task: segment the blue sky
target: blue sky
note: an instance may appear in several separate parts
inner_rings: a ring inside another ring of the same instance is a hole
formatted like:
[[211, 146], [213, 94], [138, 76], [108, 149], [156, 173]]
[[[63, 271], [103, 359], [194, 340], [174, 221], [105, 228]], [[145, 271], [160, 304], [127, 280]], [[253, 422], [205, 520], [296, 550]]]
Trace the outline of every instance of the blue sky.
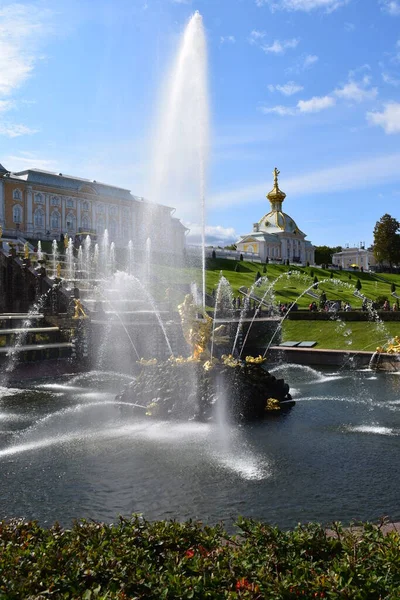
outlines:
[[[0, 1], [0, 163], [14, 172], [31, 166], [86, 177], [129, 188], [135, 194], [148, 197], [146, 171], [149, 160], [149, 133], [153, 124], [160, 83], [179, 42], [184, 27], [195, 10], [202, 12], [208, 45], [211, 116], [211, 149], [207, 190], [207, 240], [226, 244], [249, 230], [270, 208], [265, 196], [272, 186], [272, 170], [276, 166], [281, 170], [280, 185], [287, 194], [283, 209], [292, 216], [314, 244], [342, 245], [363, 242], [372, 243], [374, 223], [386, 212], [400, 220], [400, 0], [60, 0], [12, 3]], [[196, 227], [187, 210], [185, 216], [195, 233]], [[174, 198], [165, 198], [165, 204], [174, 206]]]

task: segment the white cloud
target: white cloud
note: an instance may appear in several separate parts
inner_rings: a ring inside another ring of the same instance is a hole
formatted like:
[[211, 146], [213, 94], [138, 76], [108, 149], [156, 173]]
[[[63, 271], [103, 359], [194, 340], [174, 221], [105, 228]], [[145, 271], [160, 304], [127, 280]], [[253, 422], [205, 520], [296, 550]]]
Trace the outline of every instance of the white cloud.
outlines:
[[287, 49], [296, 48], [300, 40], [297, 38], [293, 38], [293, 39], [281, 41], [279, 40], [275, 40], [272, 45], [268, 46], [269, 45], [261, 45], [261, 47], [266, 53], [283, 54]]
[[275, 90], [281, 93], [286, 96], [290, 96], [295, 94], [303, 90], [303, 86], [299, 85], [292, 81], [290, 81], [283, 85], [276, 84], [278, 85], [269, 85], [268, 87], [269, 91], [274, 92]]
[[319, 112], [328, 108], [332, 107], [336, 102], [332, 96], [326, 95], [327, 96], [320, 97], [316, 96], [307, 101], [301, 100], [298, 102], [297, 107], [300, 113], [308, 113]]
[[228, 36], [221, 36], [220, 38], [220, 42], [221, 44], [228, 43], [234, 43], [236, 42], [236, 38], [232, 35]]
[[[227, 228], [217, 225], [219, 226], [206, 226], [205, 231], [205, 239], [207, 245], [222, 246], [229, 245], [237, 241], [238, 236], [234, 228]], [[186, 221], [185, 225], [190, 230], [187, 236], [187, 240], [189, 244], [200, 244], [202, 240], [202, 230], [201, 225], [194, 223], [187, 223]]]
[[389, 74], [385, 72], [382, 73], [382, 78], [384, 82], [395, 87], [399, 86], [400, 84], [400, 79], [397, 79], [393, 77]]
[[266, 5], [270, 7], [272, 11], [281, 10], [310, 12], [315, 9], [324, 8], [329, 14], [347, 3], [351, 0], [256, 0], [256, 5], [260, 7]]
[[14, 108], [15, 104], [13, 101], [9, 100], [0, 100], [0, 112], [5, 112], [13, 108]]
[[25, 81], [32, 73], [36, 62], [39, 58], [39, 46], [50, 30], [48, 23], [51, 13], [46, 10], [42, 10], [32, 5], [25, 5], [15, 3], [0, 7], [0, 95], [9, 95]]
[[334, 90], [334, 94], [339, 98], [347, 100], [354, 101], [359, 103], [363, 101], [374, 99], [378, 96], [378, 91], [376, 87], [372, 88], [368, 88], [370, 81], [370, 76], [365, 76], [360, 82], [350, 81], [342, 87]]
[[17, 124], [2, 122], [4, 123], [0, 123], [0, 135], [4, 135], [11, 138], [18, 137], [24, 135], [29, 135], [37, 133], [40, 130], [30, 128], [22, 124]]
[[269, 107], [263, 106], [259, 108], [265, 114], [276, 114], [280, 116], [291, 116], [309, 113], [319, 112], [335, 105], [336, 101], [332, 96], [326, 95], [328, 96], [318, 97], [316, 96], [308, 100], [300, 100], [295, 107], [287, 107], [282, 105], [278, 105], [273, 107]]
[[302, 54], [296, 61], [294, 65], [286, 70], [286, 74], [295, 73], [299, 74], [309, 69], [319, 60], [318, 56], [314, 55], [307, 54]]
[[23, 170], [29, 168], [37, 168], [45, 170], [56, 170], [57, 166], [57, 161], [50, 159], [36, 158], [35, 153], [27, 152], [21, 152], [21, 156], [9, 155], [4, 158], [4, 162], [12, 172]]
[[278, 106], [270, 107], [266, 107], [264, 106], [260, 107], [261, 112], [265, 114], [277, 114], [280, 116], [285, 116], [289, 115], [291, 116], [296, 114], [296, 108], [286, 107], [282, 105], [276, 105]]
[[399, 16], [400, 14], [400, 4], [399, 0], [381, 0], [382, 10], [393, 16]]
[[[368, 188], [390, 182], [400, 182], [400, 153], [386, 155], [370, 158], [316, 171], [286, 179], [281, 177], [280, 182], [282, 188], [288, 195], [295, 197], [313, 194], [319, 194]], [[240, 187], [236, 185], [233, 189], [226, 189], [212, 195], [208, 198], [210, 206], [215, 206], [219, 208], [230, 207], [236, 205], [247, 205], [252, 202], [257, 202], [263, 199], [269, 183], [265, 181], [252, 183]]]
[[303, 65], [303, 69], [307, 69], [309, 68], [319, 60], [318, 56], [314, 55], [306, 55], [304, 58]]
[[264, 31], [254, 30], [250, 33], [250, 35], [248, 39], [249, 43], [254, 44], [258, 43], [260, 40], [264, 38], [266, 34]]
[[368, 112], [366, 116], [369, 123], [373, 125], [377, 125], [382, 127], [387, 134], [400, 133], [400, 103], [395, 102], [391, 102], [384, 105], [384, 110], [381, 112]]

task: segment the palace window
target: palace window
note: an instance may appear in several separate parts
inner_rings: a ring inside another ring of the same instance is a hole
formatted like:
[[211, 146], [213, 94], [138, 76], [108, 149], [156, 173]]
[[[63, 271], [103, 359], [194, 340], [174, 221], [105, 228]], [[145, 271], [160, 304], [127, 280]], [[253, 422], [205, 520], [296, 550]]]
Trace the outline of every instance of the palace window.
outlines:
[[52, 229], [59, 229], [60, 227], [60, 213], [57, 211], [53, 211], [51, 215], [51, 225]]
[[74, 231], [75, 229], [75, 221], [76, 223], [75, 215], [71, 213], [69, 213], [66, 217], [66, 226], [68, 231]]
[[104, 204], [98, 204], [97, 207], [97, 213], [99, 214], [103, 214], [104, 212]]
[[117, 223], [114, 219], [110, 219], [109, 224], [109, 230], [110, 238], [111, 240], [115, 240], [117, 237]]
[[55, 196], [52, 196], [51, 199], [51, 205], [54, 206], [59, 206], [60, 202], [60, 201], [59, 197]]
[[83, 231], [88, 231], [90, 228], [90, 221], [89, 217], [85, 215], [82, 219], [82, 228], [85, 230]]
[[103, 218], [102, 217], [98, 217], [96, 226], [96, 230], [98, 235], [102, 235], [104, 233], [105, 227], [105, 223]]
[[44, 195], [40, 193], [36, 193], [34, 197], [35, 199], [35, 203], [40, 204], [44, 204]]
[[124, 220], [122, 224], [122, 235], [125, 240], [127, 240], [129, 237], [130, 233], [129, 222], [128, 224], [127, 220]]
[[118, 211], [117, 207], [113, 205], [109, 207], [109, 214], [113, 216], [116, 216]]
[[82, 207], [83, 211], [89, 211], [90, 207], [89, 202], [87, 201], [85, 201], [82, 203]]
[[36, 228], [43, 228], [44, 226], [44, 211], [40, 208], [36, 210], [34, 214], [34, 224]]
[[22, 210], [21, 206], [17, 205], [16, 204], [13, 208], [13, 222], [16, 223], [21, 223], [22, 221]]
[[22, 200], [22, 195], [20, 190], [18, 189], [17, 189], [13, 191], [13, 199], [16, 200]]
[[75, 204], [74, 206], [74, 199], [70, 198], [67, 198], [66, 203], [67, 208], [74, 208]]

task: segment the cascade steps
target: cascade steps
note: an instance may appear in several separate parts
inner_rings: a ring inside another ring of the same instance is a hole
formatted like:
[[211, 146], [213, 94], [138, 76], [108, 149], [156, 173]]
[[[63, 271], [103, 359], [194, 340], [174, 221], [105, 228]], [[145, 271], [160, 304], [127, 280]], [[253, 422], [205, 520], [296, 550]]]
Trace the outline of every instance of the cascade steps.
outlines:
[[72, 353], [72, 343], [63, 341], [59, 327], [46, 324], [44, 314], [14, 313], [4, 314], [0, 313], [0, 362], [5, 362], [10, 355], [16, 356], [20, 362], [26, 362], [41, 361], [51, 359], [70, 358]]

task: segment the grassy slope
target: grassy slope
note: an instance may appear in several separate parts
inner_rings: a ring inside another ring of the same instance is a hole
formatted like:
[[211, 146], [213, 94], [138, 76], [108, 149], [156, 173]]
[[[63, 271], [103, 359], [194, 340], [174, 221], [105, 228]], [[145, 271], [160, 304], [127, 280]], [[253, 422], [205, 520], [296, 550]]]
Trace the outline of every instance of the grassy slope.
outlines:
[[[221, 273], [228, 279], [236, 297], [241, 286], [251, 287], [254, 282], [257, 271], [268, 278], [268, 285], [275, 281], [274, 289], [277, 302], [289, 303], [297, 301], [300, 308], [306, 309], [312, 299], [308, 294], [298, 299], [303, 291], [313, 283], [314, 275], [319, 281], [317, 293], [325, 292], [328, 300], [338, 299], [351, 304], [354, 309], [361, 309], [362, 300], [354, 296], [355, 285], [359, 277], [362, 287], [361, 292], [372, 300], [385, 295], [391, 302], [391, 284], [394, 283], [400, 296], [400, 275], [388, 274], [376, 274], [342, 271], [334, 271], [333, 276], [339, 283], [334, 284], [330, 278], [331, 270], [312, 267], [299, 268], [267, 264], [267, 273], [263, 274], [263, 264], [239, 261], [240, 272], [235, 272], [236, 261], [225, 259], [210, 259], [207, 264], [206, 285], [208, 294], [217, 287]], [[294, 321], [285, 321], [283, 325], [283, 340], [316, 340], [319, 348], [365, 350], [373, 350], [391, 337], [400, 333], [400, 324], [388, 322], [384, 325], [383, 330], [374, 323], [357, 322], [347, 323], [336, 322]], [[159, 281], [162, 286], [173, 288], [173, 282], [178, 284], [189, 283], [196, 280], [200, 283], [201, 275], [199, 269], [177, 269], [170, 267], [159, 267], [156, 272]], [[182, 290], [173, 298], [176, 305], [181, 301]], [[256, 288], [259, 296], [267, 288]], [[288, 278], [287, 275], [290, 270], [294, 274]]]
[[[318, 292], [325, 291], [328, 299], [340, 299], [344, 302], [349, 302], [355, 308], [361, 308], [362, 301], [354, 296], [355, 286], [358, 278], [362, 284], [361, 293], [373, 300], [380, 296], [387, 296], [391, 301], [391, 282], [395, 284], [400, 293], [400, 275], [380, 274], [379, 275], [357, 272], [333, 271], [334, 280], [341, 283], [333, 283], [331, 279], [331, 270], [312, 267], [299, 268], [291, 266], [275, 265], [267, 265], [267, 274], [262, 273], [263, 265], [243, 261], [239, 263], [240, 272], [234, 272], [236, 261], [225, 259], [209, 260], [207, 274], [207, 291], [210, 291], [217, 286], [221, 272], [230, 281], [235, 295], [236, 295], [240, 286], [250, 287], [254, 282], [257, 271], [266, 276], [270, 282], [282, 277], [274, 286], [277, 302], [295, 302], [304, 290], [313, 283], [314, 275], [319, 279]], [[311, 300], [310, 295], [305, 295], [298, 300], [299, 308], [307, 308]], [[291, 271], [294, 275], [289, 278], [283, 276]]]

